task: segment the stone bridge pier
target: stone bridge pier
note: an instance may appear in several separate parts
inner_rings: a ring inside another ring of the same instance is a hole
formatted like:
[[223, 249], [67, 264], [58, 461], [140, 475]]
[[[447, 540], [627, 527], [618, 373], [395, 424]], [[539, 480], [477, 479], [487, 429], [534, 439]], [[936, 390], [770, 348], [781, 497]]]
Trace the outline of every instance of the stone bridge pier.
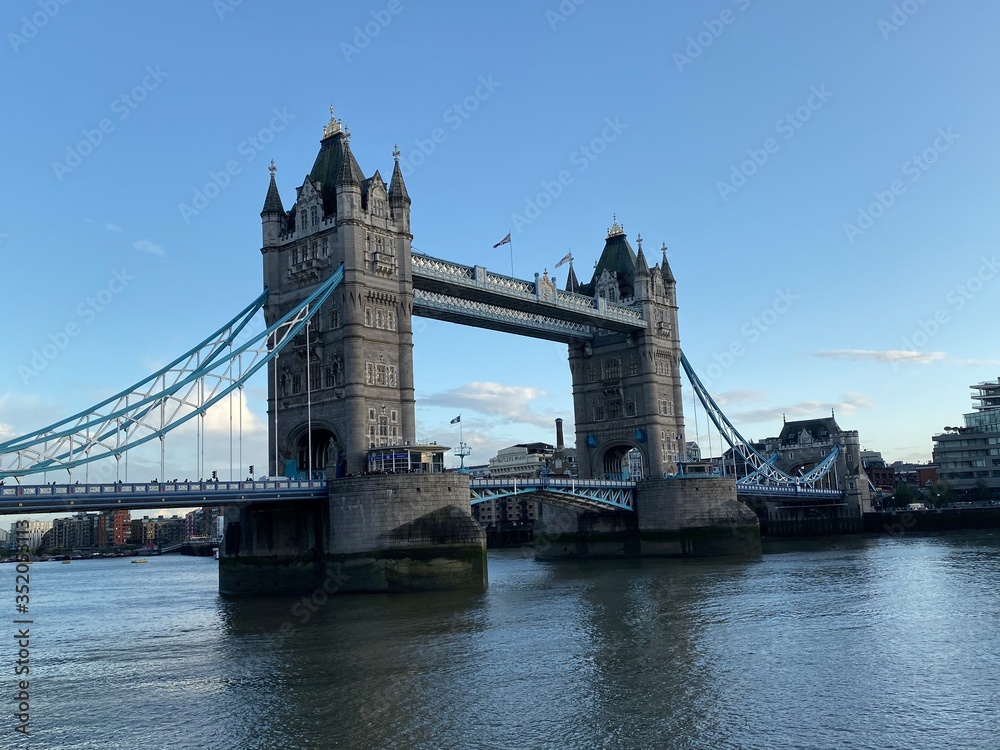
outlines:
[[736, 499], [735, 483], [732, 479], [711, 477], [681, 477], [641, 481], [636, 488], [635, 511], [582, 511], [543, 503], [541, 517], [535, 526], [536, 559], [555, 560], [568, 558], [756, 556], [762, 552], [758, 519], [752, 510]]

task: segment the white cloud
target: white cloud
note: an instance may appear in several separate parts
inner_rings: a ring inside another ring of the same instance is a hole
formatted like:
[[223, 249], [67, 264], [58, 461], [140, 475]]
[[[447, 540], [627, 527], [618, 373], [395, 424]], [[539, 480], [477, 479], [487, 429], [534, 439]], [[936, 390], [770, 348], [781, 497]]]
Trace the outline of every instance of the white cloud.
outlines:
[[874, 402], [863, 394], [855, 392], [847, 392], [836, 402], [807, 401], [740, 412], [726, 413], [734, 424], [741, 425], [745, 423], [764, 423], [779, 424], [783, 417], [788, 420], [820, 418], [829, 415], [831, 407], [838, 414], [851, 414], [857, 411], [874, 407]]
[[105, 226], [106, 229], [112, 232], [119, 233], [123, 231], [122, 228], [115, 225], [111, 223], [106, 223]]
[[139, 251], [160, 256], [165, 254], [164, 248], [148, 239], [142, 239], [132, 244], [133, 248]]
[[889, 363], [914, 363], [925, 364], [946, 358], [944, 352], [919, 352], [911, 350], [879, 350], [845, 349], [843, 350], [827, 350], [814, 353], [814, 356], [853, 361], [869, 361]]
[[764, 391], [748, 389], [743, 390], [732, 390], [712, 395], [719, 406], [742, 404], [747, 404], [760, 402], [766, 399], [767, 395]]
[[1000, 359], [967, 359], [956, 359], [951, 361], [958, 365], [973, 367], [995, 367], [1000, 366]]
[[552, 427], [554, 416], [535, 414], [531, 409], [531, 401], [549, 396], [545, 390], [531, 387], [506, 385], [493, 382], [477, 382], [468, 383], [445, 392], [422, 397], [418, 401], [423, 406], [433, 405], [453, 408], [456, 413], [469, 409], [508, 422], [525, 423], [543, 427]]
[[244, 435], [261, 432], [266, 434], [267, 426], [265, 422], [247, 408], [245, 395], [242, 391], [238, 390], [232, 393], [232, 411], [230, 411], [230, 397], [224, 398], [209, 409], [204, 418], [205, 431], [209, 434], [224, 435], [228, 436], [231, 424], [234, 434], [240, 429], [242, 417], [242, 430]]

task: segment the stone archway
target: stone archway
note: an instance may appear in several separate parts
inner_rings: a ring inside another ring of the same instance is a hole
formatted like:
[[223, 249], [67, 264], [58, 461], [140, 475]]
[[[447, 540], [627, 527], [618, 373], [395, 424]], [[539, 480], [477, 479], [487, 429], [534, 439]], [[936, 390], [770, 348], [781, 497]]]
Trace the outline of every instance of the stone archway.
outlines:
[[621, 443], [608, 446], [603, 452], [603, 456], [601, 460], [601, 478], [615, 480], [622, 480], [637, 481], [645, 478], [647, 462], [641, 450], [629, 443]]
[[313, 426], [311, 438], [307, 431], [303, 431], [296, 444], [297, 471], [300, 476], [308, 479], [310, 470], [310, 446], [311, 448], [311, 462], [312, 478], [325, 479], [329, 468], [335, 468], [334, 476], [339, 477], [344, 475], [344, 458], [342, 446], [336, 436], [329, 428]]

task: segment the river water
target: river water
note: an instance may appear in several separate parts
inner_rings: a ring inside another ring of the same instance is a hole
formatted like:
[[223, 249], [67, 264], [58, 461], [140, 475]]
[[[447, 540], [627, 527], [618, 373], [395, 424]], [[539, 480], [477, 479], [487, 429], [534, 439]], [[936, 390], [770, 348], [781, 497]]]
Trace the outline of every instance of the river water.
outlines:
[[[81, 750], [372, 748], [644, 748], [989, 749], [1000, 747], [1000, 531], [932, 536], [855, 538], [774, 546], [759, 560], [737, 562], [664, 560], [540, 563], [518, 550], [490, 552], [490, 589], [480, 594], [369, 595], [337, 597], [307, 616], [294, 599], [225, 600], [217, 595], [217, 564], [212, 559], [165, 556], [139, 566], [123, 559], [36, 563], [31, 571], [30, 738], [14, 733], [16, 626], [9, 624], [0, 667], [0, 747]], [[14, 565], [0, 566], [8, 603], [0, 605], [14, 620]]]

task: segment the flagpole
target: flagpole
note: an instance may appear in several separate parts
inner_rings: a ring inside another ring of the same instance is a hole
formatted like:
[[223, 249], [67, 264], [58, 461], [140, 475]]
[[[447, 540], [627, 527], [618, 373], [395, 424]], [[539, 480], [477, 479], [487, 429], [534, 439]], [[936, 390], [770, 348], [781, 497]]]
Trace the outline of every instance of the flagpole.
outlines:
[[464, 471], [464, 458], [469, 455], [471, 452], [464, 442], [464, 429], [460, 415], [451, 421], [451, 424], [458, 423], [460, 426], [460, 442], [458, 448], [453, 452], [460, 457], [461, 461], [459, 471]]
[[512, 241], [507, 241], [510, 246], [511, 273], [511, 277], [515, 279], [514, 272], [513, 256], [512, 245]]

